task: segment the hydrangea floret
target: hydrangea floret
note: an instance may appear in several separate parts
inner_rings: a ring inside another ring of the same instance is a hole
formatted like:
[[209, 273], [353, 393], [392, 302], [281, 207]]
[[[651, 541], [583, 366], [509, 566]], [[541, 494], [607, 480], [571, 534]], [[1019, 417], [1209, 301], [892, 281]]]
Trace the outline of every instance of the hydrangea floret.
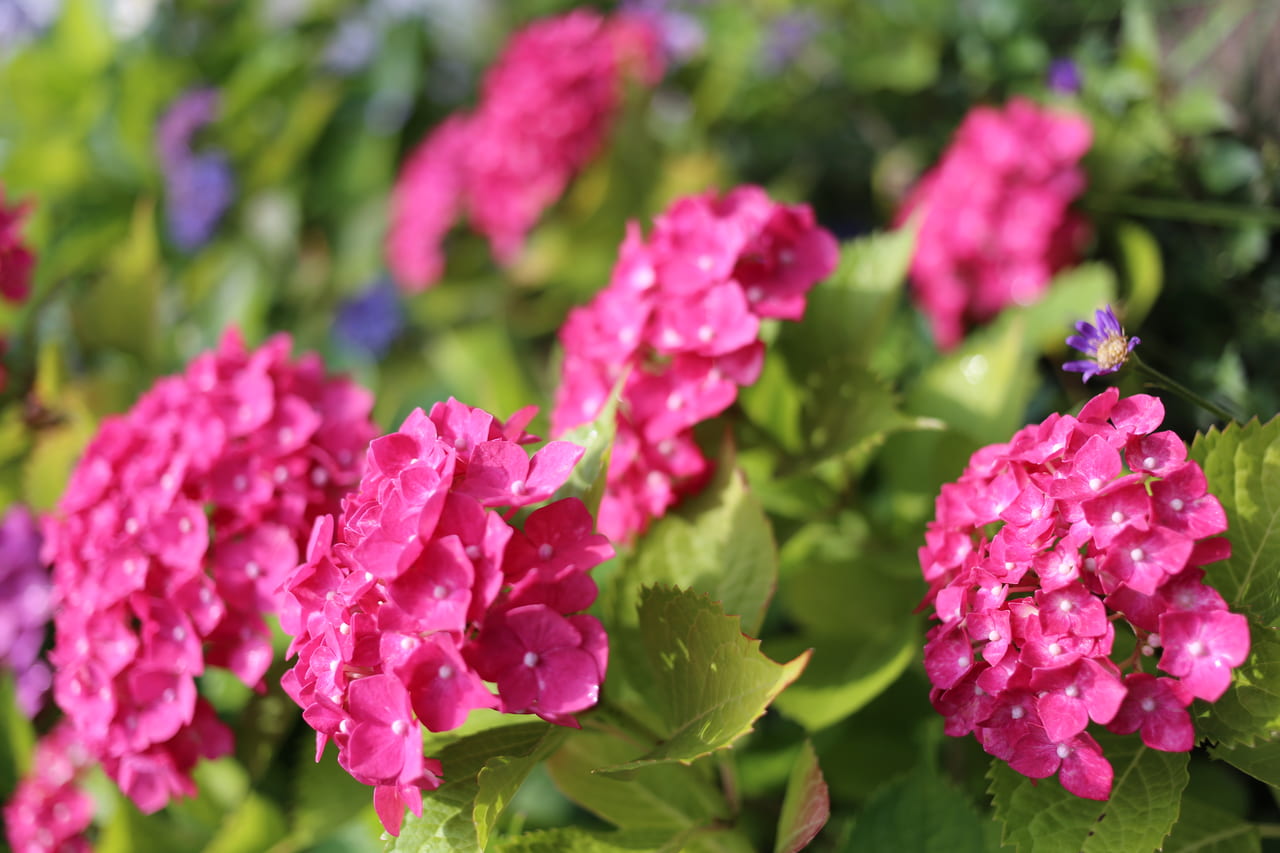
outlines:
[[1065, 343], [1091, 358], [1084, 360], [1063, 363], [1063, 370], [1082, 373], [1082, 381], [1087, 383], [1093, 376], [1115, 373], [1127, 362], [1130, 353], [1141, 342], [1137, 336], [1128, 337], [1110, 305], [1095, 312], [1096, 325], [1080, 320], [1076, 325], [1077, 334], [1067, 338]]
[[0, 297], [11, 303], [20, 303], [26, 300], [30, 293], [32, 271], [35, 264], [35, 257], [23, 238], [21, 231], [24, 222], [30, 211], [30, 203], [18, 203], [11, 206], [4, 201], [3, 187], [0, 187]]
[[92, 821], [94, 810], [93, 798], [80, 786], [81, 777], [93, 760], [70, 720], [63, 719], [38, 741], [34, 751], [31, 774], [21, 781], [4, 807], [3, 814], [7, 840], [14, 853], [89, 853], [92, 847], [85, 833]]
[[808, 289], [833, 271], [839, 257], [835, 237], [816, 224], [809, 206], [778, 204], [758, 187], [744, 185], [721, 197], [713, 192], [681, 199], [656, 219], [647, 241], [631, 222], [608, 286], [589, 305], [572, 310], [559, 334], [565, 357], [551, 425], [556, 435], [598, 417], [616, 383], [623, 381], [617, 428], [599, 520], [600, 530], [616, 542], [632, 538], [679, 499], [703, 486], [711, 467], [692, 437], [695, 424], [723, 413], [736, 399], [739, 387], [755, 382], [763, 365], [764, 345], [760, 339], [761, 322], [771, 318], [798, 320], [803, 316]]
[[661, 76], [662, 62], [657, 33], [648, 18], [627, 14], [605, 17], [584, 8], [532, 24], [514, 35], [484, 79], [480, 104], [472, 113], [457, 113], [445, 120], [408, 156], [393, 191], [387, 247], [388, 264], [398, 283], [407, 290], [420, 291], [438, 280], [444, 269], [443, 240], [456, 220], [465, 214], [473, 227], [488, 239], [494, 256], [505, 265], [516, 260], [528, 233], [545, 209], [561, 196], [573, 177], [595, 157], [611, 131], [629, 77], [652, 87]]
[[1085, 175], [1078, 162], [1091, 145], [1092, 131], [1086, 119], [1074, 113], [1045, 109], [1026, 99], [1014, 98], [1003, 108], [977, 107], [966, 116], [939, 163], [927, 173], [905, 199], [896, 217], [899, 225], [919, 213], [918, 236], [910, 270], [914, 299], [929, 319], [937, 345], [945, 349], [956, 346], [967, 328], [988, 321], [1009, 304], [1026, 305], [1040, 299], [1054, 273], [1077, 262], [1089, 233], [1087, 222], [1069, 208], [1085, 187]]
[[34, 718], [44, 703], [51, 681], [51, 672], [41, 657], [47, 626], [52, 614], [50, 573], [40, 556], [41, 540], [36, 518], [25, 505], [14, 504], [0, 521], [0, 664], [14, 674], [18, 706], [28, 718]]
[[533, 412], [525, 410], [503, 423], [489, 414], [452, 399], [409, 415], [399, 430], [371, 442], [359, 487], [344, 500], [341, 517], [317, 520], [302, 564], [287, 578], [280, 626], [294, 637], [289, 653], [299, 657], [281, 681], [317, 734], [317, 761], [330, 739], [337, 745], [339, 762], [356, 780], [374, 787], [375, 808], [388, 832], [398, 836], [406, 807], [421, 816], [422, 793], [441, 785], [441, 764], [423, 755], [422, 728], [435, 732], [455, 729], [477, 708], [534, 714], [555, 724], [577, 726], [574, 715], [596, 704], [607, 663], [607, 638], [598, 620], [582, 613], [595, 599], [597, 587], [586, 572], [614, 554], [606, 538], [594, 532], [592, 516], [580, 500], [566, 497], [531, 510], [518, 530], [510, 521], [514, 511], [546, 502], [567, 479], [584, 449], [565, 441], [549, 442], [530, 456], [522, 445], [536, 439], [523, 431]]
[[[1009, 442], [977, 450], [960, 479], [942, 488], [919, 555], [935, 623], [928, 634], [924, 658], [934, 707], [945, 716], [948, 735], [973, 734], [987, 751], [1024, 775], [1039, 779], [1056, 773], [1065, 789], [1084, 798], [1107, 799], [1113, 771], [1088, 729], [1092, 722], [1118, 734], [1137, 733], [1149, 748], [1167, 751], [1189, 751], [1196, 739], [1187, 707], [1193, 699], [1216, 701], [1229, 686], [1233, 668], [1243, 663], [1250, 649], [1249, 626], [1205, 580], [1205, 566], [1230, 556], [1226, 516], [1198, 464], [1186, 458], [1186, 444], [1171, 431], [1157, 431], [1165, 413], [1159, 400], [1146, 394], [1122, 398], [1114, 387], [1090, 400], [1077, 416], [1057, 415], [1018, 431]], [[1123, 660], [1113, 660], [1117, 630], [1133, 632], [1134, 652]]]
[[201, 756], [216, 757], [231, 750], [231, 733], [197, 691], [196, 679], [211, 665], [229, 669], [246, 684], [261, 690], [272, 657], [271, 634], [263, 615], [277, 611], [280, 584], [296, 566], [315, 519], [335, 511], [358, 478], [361, 455], [377, 430], [369, 420], [372, 396], [348, 380], [328, 378], [318, 356], [289, 359], [290, 338], [280, 334], [250, 353], [232, 330], [215, 351], [199, 355], [183, 374], [160, 379], [127, 414], [106, 418], [78, 464], [55, 513], [46, 519], [44, 557], [53, 563], [56, 641], [52, 654], [55, 698], [87, 750], [144, 812], [156, 811], [175, 794], [194, 794], [190, 771]]

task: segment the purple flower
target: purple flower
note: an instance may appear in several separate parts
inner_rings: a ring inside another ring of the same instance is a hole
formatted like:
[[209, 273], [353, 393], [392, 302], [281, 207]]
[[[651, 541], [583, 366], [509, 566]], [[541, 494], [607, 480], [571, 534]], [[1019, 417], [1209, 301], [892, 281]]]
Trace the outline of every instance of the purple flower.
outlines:
[[1080, 91], [1082, 84], [1082, 78], [1078, 67], [1073, 60], [1065, 58], [1059, 58], [1052, 61], [1047, 72], [1047, 85], [1053, 91], [1064, 94], [1074, 94]]
[[383, 357], [403, 328], [403, 314], [393, 282], [388, 278], [381, 278], [365, 292], [343, 302], [339, 309], [334, 328], [337, 337], [352, 347], [365, 351], [375, 357]]
[[646, 19], [658, 33], [662, 51], [669, 65], [675, 67], [688, 62], [704, 49], [706, 38], [705, 30], [699, 19], [681, 6], [689, 3], [672, 2], [672, 0], [623, 0], [619, 7], [621, 11]]
[[1082, 378], [1085, 383], [1095, 375], [1114, 373], [1126, 362], [1129, 354], [1140, 341], [1138, 337], [1127, 337], [1112, 308], [1108, 306], [1095, 312], [1097, 327], [1082, 320], [1075, 325], [1078, 333], [1065, 339], [1068, 345], [1091, 357], [1091, 359], [1068, 362], [1063, 365], [1064, 370], [1084, 373]]
[[41, 707], [50, 683], [50, 671], [40, 657], [45, 637], [45, 628], [51, 614], [50, 576], [39, 555], [41, 540], [34, 516], [24, 505], [14, 505], [0, 521], [0, 664], [15, 674], [19, 707], [27, 716], [34, 717]]
[[170, 237], [176, 246], [184, 251], [193, 251], [208, 242], [234, 197], [234, 177], [228, 161], [221, 153], [211, 152], [190, 157], [174, 164], [166, 173], [167, 202], [166, 207], [166, 220]]
[[776, 73], [794, 62], [804, 51], [822, 29], [822, 20], [811, 11], [804, 10], [783, 15], [775, 20], [762, 48], [762, 63], [767, 72]]
[[219, 94], [215, 89], [203, 88], [188, 91], [173, 102], [157, 124], [156, 147], [164, 172], [166, 191], [166, 221], [170, 238], [177, 247], [188, 252], [197, 249], [209, 240], [234, 197], [234, 176], [225, 154], [216, 149], [198, 155], [192, 146], [196, 133], [216, 117], [219, 106]]

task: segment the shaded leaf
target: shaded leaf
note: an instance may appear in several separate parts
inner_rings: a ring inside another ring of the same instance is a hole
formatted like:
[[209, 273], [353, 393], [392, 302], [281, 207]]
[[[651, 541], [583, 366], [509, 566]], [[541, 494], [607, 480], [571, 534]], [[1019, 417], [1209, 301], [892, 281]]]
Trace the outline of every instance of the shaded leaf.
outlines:
[[798, 755], [786, 788], [773, 853], [794, 853], [805, 848], [825, 825], [830, 814], [830, 805], [828, 789], [811, 742], [805, 741]]
[[910, 774], [880, 787], [859, 814], [851, 836], [843, 849], [847, 851], [909, 850], [918, 853], [984, 853], [988, 849], [983, 820], [966, 797], [934, 772], [918, 769]]
[[1232, 814], [1204, 803], [1191, 797], [1185, 797], [1178, 820], [1162, 848], [1163, 853], [1256, 853], [1262, 849], [1257, 827]]

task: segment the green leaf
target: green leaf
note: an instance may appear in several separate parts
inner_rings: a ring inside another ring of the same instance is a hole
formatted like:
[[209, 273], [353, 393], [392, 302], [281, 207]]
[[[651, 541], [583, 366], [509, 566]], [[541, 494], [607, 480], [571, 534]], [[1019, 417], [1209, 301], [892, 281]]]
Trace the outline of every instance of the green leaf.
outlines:
[[909, 608], [900, 612], [896, 625], [889, 634], [851, 642], [848, 637], [806, 634], [784, 642], [776, 641], [770, 644], [770, 652], [784, 656], [807, 647], [814, 650], [808, 665], [800, 677], [777, 698], [775, 705], [779, 711], [802, 725], [807, 731], [816, 732], [834, 724], [863, 708], [893, 684], [916, 656], [920, 645], [920, 629]]
[[436, 853], [443, 851], [471, 852], [481, 849], [491, 833], [501, 810], [529, 771], [563, 735], [563, 729], [538, 722], [488, 729], [449, 745], [438, 754], [446, 781], [437, 791], [424, 794], [422, 817], [407, 815], [400, 835], [391, 849], [393, 853]]
[[800, 751], [788, 781], [783, 801], [773, 853], [796, 853], [806, 847], [824, 826], [830, 814], [829, 792], [811, 742], [805, 741]]
[[225, 819], [217, 833], [204, 849], [204, 853], [250, 853], [267, 849], [274, 843], [284, 837], [286, 830], [285, 819], [278, 806], [256, 792], [251, 792], [243, 804]]
[[371, 804], [372, 792], [370, 788], [358, 782], [337, 763], [335, 751], [328, 749], [318, 762], [314, 762], [314, 745], [311, 738], [303, 738], [299, 747], [300, 753], [297, 759], [297, 770], [293, 777], [294, 803], [290, 817], [294, 837], [301, 842], [311, 842], [323, 838]]
[[1280, 623], [1280, 418], [1274, 418], [1265, 425], [1253, 420], [1243, 426], [1233, 423], [1220, 431], [1216, 428], [1195, 438], [1188, 456], [1203, 465], [1209, 492], [1219, 499], [1226, 513], [1229, 526], [1227, 536], [1232, 544], [1232, 555], [1228, 560], [1207, 566], [1205, 580], [1221, 593], [1234, 610], [1246, 612], [1259, 624], [1275, 627]]
[[1253, 777], [1275, 787], [1280, 787], [1280, 744], [1273, 741], [1249, 746], [1232, 746], [1221, 744], [1210, 748], [1210, 754], [1213, 758], [1222, 760]]
[[689, 763], [716, 750], [727, 748], [748, 731], [782, 690], [799, 676], [808, 660], [808, 652], [785, 664], [777, 664], [760, 653], [759, 642], [742, 634], [739, 618], [726, 616], [721, 606], [705, 595], [674, 588], [656, 587], [643, 590], [639, 609], [641, 637], [653, 676], [652, 691], [643, 691], [666, 721], [666, 737], [658, 746], [642, 757], [606, 769], [612, 773], [664, 762]]
[[548, 769], [558, 789], [583, 808], [623, 830], [663, 830], [672, 834], [730, 818], [730, 810], [723, 795], [713, 783], [707, 768], [701, 765], [655, 764], [638, 769], [624, 781], [596, 773], [599, 768], [630, 762], [644, 749], [631, 742], [615, 736], [585, 730], [571, 733], [565, 744], [548, 760]]
[[847, 851], [913, 851], [917, 853], [984, 853], [988, 849], [983, 821], [967, 798], [933, 771], [918, 768], [912, 773], [881, 786], [869, 800], [858, 817], [852, 833], [843, 849]]
[[1124, 306], [1123, 320], [1131, 330], [1137, 327], [1148, 314], [1162, 288], [1163, 268], [1160, 246], [1149, 230], [1134, 221], [1120, 221], [1115, 228], [1115, 235], [1120, 250], [1127, 290]]
[[663, 833], [651, 831], [607, 832], [592, 832], [574, 827], [566, 827], [527, 833], [500, 840], [493, 849], [498, 853], [625, 853], [629, 851], [644, 851], [648, 853], [679, 853], [686, 849], [687, 835], [668, 836]]
[[[643, 586], [662, 584], [685, 587], [709, 594], [728, 613], [742, 618], [742, 630], [751, 635], [758, 630], [777, 583], [777, 551], [770, 522], [733, 460], [731, 444], [717, 463], [715, 477], [702, 492], [653, 524], [608, 588], [606, 607], [612, 615], [610, 631], [621, 628], [625, 634], [639, 625], [635, 612]], [[639, 660], [640, 645], [624, 640], [615, 644], [627, 672], [633, 672]]]
[[0, 671], [0, 799], [6, 799], [20, 778], [28, 774], [36, 739], [34, 728], [17, 704], [14, 677], [10, 670]]
[[1185, 797], [1182, 802], [1181, 812], [1177, 822], [1162, 848], [1162, 853], [1257, 853], [1262, 849], [1257, 827], [1239, 817], [1190, 797]]
[[1055, 777], [1034, 782], [1011, 769], [1004, 761], [994, 760], [988, 775], [996, 818], [1004, 824], [1003, 843], [1025, 853], [1123, 853], [1158, 848], [1178, 816], [1182, 792], [1188, 783], [1187, 753], [1168, 753], [1149, 749], [1135, 736], [1122, 737], [1103, 735], [1097, 737], [1114, 769], [1114, 781], [1109, 801], [1084, 800], [1064, 790]]

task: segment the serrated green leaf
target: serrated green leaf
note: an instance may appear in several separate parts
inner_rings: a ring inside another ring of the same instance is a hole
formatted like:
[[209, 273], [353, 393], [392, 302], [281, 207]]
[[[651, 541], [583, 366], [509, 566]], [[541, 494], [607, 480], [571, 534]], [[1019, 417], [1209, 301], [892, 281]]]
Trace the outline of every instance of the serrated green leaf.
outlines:
[[635, 636], [639, 625], [636, 609], [644, 586], [662, 584], [695, 589], [720, 602], [727, 613], [741, 617], [744, 632], [756, 633], [777, 583], [777, 550], [769, 520], [734, 462], [732, 444], [726, 443], [713, 479], [704, 491], [654, 523], [607, 587], [601, 603], [611, 636], [615, 636], [611, 678], [633, 681], [644, 678], [647, 666], [641, 641]]
[[805, 741], [800, 750], [788, 781], [780, 815], [773, 853], [797, 853], [809, 844], [826, 823], [830, 815], [830, 805], [828, 789], [811, 742]]
[[657, 764], [638, 769], [624, 781], [595, 773], [599, 768], [626, 763], [644, 751], [632, 742], [613, 736], [591, 731], [579, 731], [571, 734], [565, 744], [548, 760], [548, 769], [559, 790], [580, 806], [623, 830], [663, 830], [672, 834], [730, 818], [730, 809], [723, 796], [701, 765]]
[[1257, 827], [1239, 817], [1190, 797], [1185, 797], [1178, 820], [1162, 848], [1162, 853], [1257, 853], [1262, 849]]
[[1086, 800], [1064, 790], [1055, 777], [1034, 782], [1011, 769], [1004, 761], [994, 760], [988, 775], [996, 818], [1004, 824], [1003, 843], [1025, 853], [1124, 853], [1158, 848], [1177, 818], [1182, 792], [1188, 783], [1187, 753], [1168, 753], [1149, 749], [1135, 736], [1120, 737], [1101, 734], [1097, 738], [1114, 770], [1114, 781], [1109, 801]]
[[1233, 609], [1245, 612], [1262, 625], [1276, 627], [1280, 622], [1280, 417], [1263, 424], [1254, 419], [1245, 425], [1230, 424], [1223, 430], [1214, 429], [1195, 438], [1188, 456], [1203, 466], [1210, 493], [1216, 496], [1225, 510], [1229, 525], [1227, 535], [1233, 545], [1230, 559], [1206, 566], [1206, 582], [1218, 589]]
[[[472, 853], [482, 848], [481, 832], [488, 836], [498, 815], [495, 810], [500, 800], [505, 803], [523, 778], [518, 766], [524, 758], [525, 774], [533, 765], [532, 756], [539, 755], [549, 739], [562, 736], [555, 727], [539, 722], [490, 729], [455, 742], [444, 748], [439, 755], [446, 782], [436, 791], [424, 794], [422, 817], [406, 815], [402, 831], [389, 853]], [[497, 774], [489, 780], [481, 816], [485, 822], [484, 830], [479, 826], [476, 811], [482, 797], [480, 775], [491, 765]]]
[[689, 763], [714, 751], [728, 747], [749, 730], [779, 693], [801, 674], [810, 654], [805, 653], [785, 664], [776, 663], [760, 653], [759, 642], [742, 634], [739, 618], [727, 616], [722, 607], [707, 596], [675, 588], [657, 587], [643, 589], [640, 605], [640, 631], [653, 678], [652, 691], [644, 691], [666, 721], [666, 739], [643, 757], [605, 769], [612, 773], [670, 761]]
[[880, 787], [859, 814], [852, 833], [843, 849], [847, 851], [912, 851], [916, 853], [985, 853], [987, 846], [983, 821], [965, 796], [933, 772], [918, 768], [910, 774]]

